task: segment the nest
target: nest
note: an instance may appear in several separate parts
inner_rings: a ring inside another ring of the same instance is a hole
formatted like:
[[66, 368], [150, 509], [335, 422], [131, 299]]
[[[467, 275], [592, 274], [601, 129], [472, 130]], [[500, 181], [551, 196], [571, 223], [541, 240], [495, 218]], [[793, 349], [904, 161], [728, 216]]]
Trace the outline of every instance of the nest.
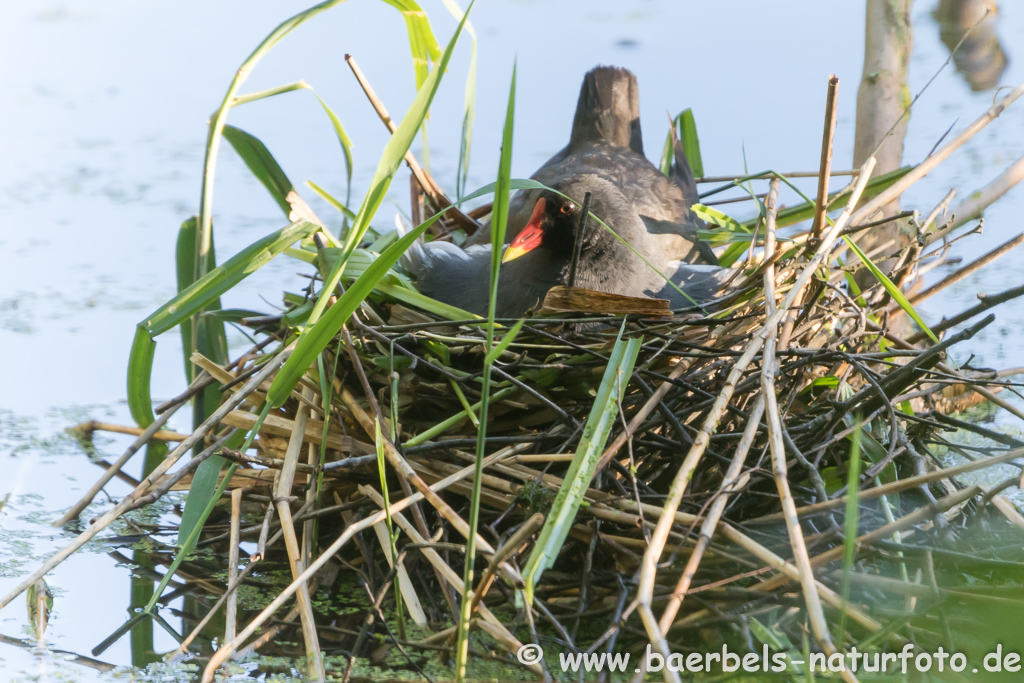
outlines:
[[[371, 664], [437, 676], [454, 650], [461, 596], [471, 595], [471, 655], [501, 663], [502, 677], [543, 675], [545, 663], [515, 657], [525, 642], [540, 643], [553, 652], [706, 652], [728, 646], [735, 651], [832, 652], [854, 646], [892, 651], [911, 641], [924, 649], [953, 640], [964, 650], [982, 621], [1019, 608], [1018, 598], [1001, 594], [986, 613], [977, 606], [990, 591], [1012, 591], [1022, 562], [1020, 545], [1001, 542], [1024, 527], [1024, 519], [1000, 492], [1017, 482], [1019, 471], [992, 485], [968, 484], [959, 476], [988, 466], [1019, 463], [1021, 442], [955, 416], [984, 400], [1017, 411], [998, 396], [1012, 387], [998, 372], [953, 364], [948, 350], [993, 322], [986, 309], [1024, 293], [1011, 289], [931, 328], [932, 335], [969, 323], [940, 342], [906, 324], [902, 294], [871, 279], [860, 289], [853, 268], [834, 262], [843, 237], [878, 224], [876, 212], [960, 143], [955, 141], [855, 212], [874, 159], [851, 188], [850, 207], [830, 226], [820, 217], [810, 229], [776, 240], [776, 180], [768, 194], [759, 250], [751, 249], [728, 294], [704, 308], [659, 315], [647, 302], [615, 301], [616, 316], [586, 311], [589, 304], [608, 311], [609, 300], [576, 290], [552, 292], [542, 313], [529, 318], [507, 346], [489, 347], [485, 321], [440, 319], [382, 294], [366, 299], [283, 404], [258, 421], [266, 390], [292, 349], [287, 318], [257, 321], [265, 339], [227, 367], [194, 356], [203, 371], [187, 392], [157, 410], [161, 418], [137, 443], [150, 439], [175, 409], [208, 387], [218, 386], [225, 401], [132, 495], [96, 522], [95, 528], [189, 484], [199, 465], [215, 454], [235, 463], [219, 489], [228, 492], [199, 536], [198, 548], [217, 551], [180, 564], [219, 597], [180, 648], [207, 658], [207, 676], [243, 644], [291, 656], [305, 651], [315, 670], [323, 652], [345, 677], [374, 676]], [[947, 200], [915, 225], [915, 239], [894, 254], [893, 280], [904, 285], [945, 256], [941, 241], [953, 227], [942, 222]], [[207, 620], [225, 602], [244, 629], [214, 653]], [[470, 523], [478, 514], [477, 569], [467, 590], [462, 569]], [[983, 446], [956, 445], [947, 434], [961, 429], [985, 438]], [[246, 451], [229, 447], [234, 433], [254, 429], [259, 433]], [[237, 572], [240, 541], [259, 544], [244, 572]], [[237, 604], [239, 586], [261, 586], [256, 604]], [[485, 357], [493, 356], [487, 411], [482, 411]], [[284, 589], [267, 589], [270, 567], [285, 568]], [[531, 558], [551, 538], [566, 539], [539, 563]], [[176, 460], [193, 447], [200, 452], [172, 474]], [[516, 322], [499, 320], [498, 339]]]

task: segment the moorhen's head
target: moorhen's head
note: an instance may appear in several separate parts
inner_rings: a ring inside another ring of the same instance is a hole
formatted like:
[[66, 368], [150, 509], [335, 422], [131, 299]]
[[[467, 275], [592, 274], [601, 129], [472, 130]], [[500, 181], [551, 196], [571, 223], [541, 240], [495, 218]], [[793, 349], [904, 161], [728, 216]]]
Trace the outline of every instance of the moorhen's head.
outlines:
[[597, 176], [588, 174], [575, 177], [558, 183], [551, 188], [558, 192], [542, 191], [534, 204], [529, 221], [505, 251], [502, 262], [506, 263], [536, 251], [545, 251], [548, 258], [568, 265], [571, 261], [577, 233], [581, 223], [582, 207], [586, 193], [591, 192], [590, 217], [581, 241], [579, 268], [582, 273], [590, 269], [610, 266], [606, 259], [613, 259], [617, 265], [626, 266], [634, 257], [627, 247], [592, 217], [598, 218], [640, 252], [646, 251], [643, 225], [628, 201], [614, 184]]

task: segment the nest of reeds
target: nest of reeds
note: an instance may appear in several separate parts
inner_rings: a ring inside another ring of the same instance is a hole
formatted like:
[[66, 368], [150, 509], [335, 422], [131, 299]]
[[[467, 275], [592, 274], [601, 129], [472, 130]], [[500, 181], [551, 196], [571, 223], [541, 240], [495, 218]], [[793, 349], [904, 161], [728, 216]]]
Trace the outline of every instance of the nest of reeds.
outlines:
[[[993, 322], [987, 309], [1024, 293], [1018, 286], [929, 328], [912, 328], [913, 305], [1018, 244], [1010, 242], [907, 300], [902, 291], [946, 256], [948, 197], [925, 217], [878, 213], [981, 127], [976, 124], [916, 168], [889, 179], [866, 200], [873, 157], [842, 196], [849, 207], [833, 221], [825, 219], [830, 197], [821, 191], [808, 230], [776, 236], [778, 178], [774, 179], [729, 293], [706, 307], [668, 313], [642, 301], [615, 300], [618, 314], [606, 314], [608, 300], [578, 289], [552, 291], [543, 310], [523, 322], [444, 319], [382, 289], [365, 299], [271, 410], [271, 395], [294, 348], [295, 315], [243, 320], [265, 338], [229, 365], [193, 355], [200, 372], [187, 391], [167, 404], [101, 484], [151, 437], [181, 441], [136, 490], [70, 544], [70, 553], [124, 513], [191, 485], [214, 455], [233, 463], [210, 496], [199, 525], [192, 518], [184, 547], [215, 550], [212, 555], [176, 556], [164, 579], [184, 570], [216, 597], [178, 650], [207, 657], [204, 681], [236, 651], [306, 656], [312, 674], [380, 678], [382, 669], [446, 678], [460, 643], [467, 643], [476, 675], [534, 677], [553, 673], [554, 652], [642, 652], [774, 651], [798, 656], [808, 651], [897, 650], [910, 642], [925, 650], [950, 641], [967, 650], [985, 640], [978, 633], [1018, 610], [1021, 514], [1000, 493], [1018, 481], [1022, 443], [956, 415], [986, 400], [1021, 415], [999, 395], [1014, 388], [998, 372], [953, 363], [949, 349]], [[893, 259], [887, 278], [849, 237], [897, 220], [914, 235], [896, 250], [874, 255]], [[225, 398], [193, 434], [173, 436], [159, 431], [178, 407], [213, 388]], [[969, 485], [959, 476], [1001, 463], [1018, 467], [1004, 481]], [[227, 634], [216, 652], [209, 619], [227, 604]], [[983, 437], [982, 445], [957, 445], [947, 433], [961, 430]], [[314, 276], [306, 299], [290, 301], [292, 311], [307, 310], [319, 291]], [[522, 657], [525, 642], [547, 647], [549, 660]], [[258, 544], [246, 568], [238, 571], [241, 542]], [[65, 556], [50, 560], [15, 592], [30, 586]], [[460, 613], [467, 616], [469, 638], [458, 637]], [[178, 459], [195, 448], [190, 463], [170, 473]], [[78, 515], [97, 489], [67, 515]], [[457, 228], [464, 215], [437, 233]]]
[[[298, 603], [289, 616], [296, 632], [315, 628], [320, 643], [305, 646], [422, 673], [454, 648], [478, 445], [482, 448], [471, 651], [539, 674], [542, 662], [526, 666], [514, 658], [524, 643], [536, 642], [556, 651], [642, 650], [648, 643], [675, 652], [701, 652], [726, 646], [799, 651], [805, 639], [823, 649], [870, 640], [882, 649], [939, 636], [932, 628], [909, 623], [970, 603], [970, 579], [1018, 566], [1020, 551], [987, 547], [984, 560], [964, 552], [965, 538], [999, 537], [991, 514], [1021, 521], [999, 493], [1019, 476], [991, 486], [962, 484], [956, 475], [1013, 460], [1023, 451], [954, 447], [944, 433], [964, 429], [1013, 447], [1018, 443], [955, 415], [1007, 388], [999, 373], [953, 364], [948, 350], [992, 322], [985, 309], [1021, 293], [1013, 289], [929, 330], [912, 332], [890, 290], [878, 282], [854, 294], [842, 285], [854, 270], [831, 261], [839, 236], [853, 231], [850, 209], [816, 238], [814, 231], [774, 240], [775, 183], [768, 199], [764, 249], [750, 254], [729, 295], [704, 308], [655, 317], [640, 301], [639, 313], [612, 315], [570, 310], [594, 301], [588, 291], [552, 291], [544, 309], [494, 352], [486, 435], [478, 441], [487, 335], [482, 321], [441, 319], [384, 296], [366, 300], [284, 404], [267, 415], [253, 444], [259, 455], [223, 450], [238, 466], [230, 487], [270, 488], [258, 556], [304, 567], [314, 585], [283, 593], [329, 594], [341, 585], [365, 594], [362, 610], [344, 616]], [[218, 419], [221, 425], [250, 430], [258, 419], [261, 392], [283, 358], [253, 351], [228, 369], [197, 358], [210, 377], [226, 384], [238, 405]], [[942, 211], [918, 225], [920, 238], [903, 250], [897, 271], [909, 282], [920, 267], [941, 257]], [[878, 609], [877, 599], [884, 595], [935, 603], [923, 610]], [[277, 516], [294, 550], [265, 543]], [[965, 320], [972, 323], [937, 343], [928, 339]], [[283, 338], [289, 331], [276, 320], [262, 331]], [[947, 463], [949, 448], [970, 458], [961, 465]], [[957, 579], [940, 588], [934, 573]], [[969, 630], [963, 613], [953, 630]], [[263, 624], [273, 605], [251, 624]], [[214, 524], [204, 534], [223, 534]]]

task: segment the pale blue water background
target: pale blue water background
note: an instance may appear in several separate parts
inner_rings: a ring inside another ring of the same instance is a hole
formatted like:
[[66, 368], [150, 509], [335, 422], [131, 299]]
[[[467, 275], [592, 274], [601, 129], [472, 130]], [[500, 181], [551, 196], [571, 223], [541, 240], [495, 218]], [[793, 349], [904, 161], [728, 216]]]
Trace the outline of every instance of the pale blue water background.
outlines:
[[[135, 324], [174, 293], [172, 250], [179, 223], [197, 210], [206, 119], [220, 101], [235, 68], [276, 24], [307, 5], [296, 1], [175, 1], [0, 2], [0, 439], [0, 495], [13, 494], [0, 516], [0, 594], [68, 539], [48, 526], [100, 473], [60, 431], [88, 418], [130, 423], [123, 399], [125, 363]], [[524, 178], [566, 141], [582, 73], [597, 63], [629, 67], [639, 76], [645, 145], [650, 158], [659, 155], [669, 113], [694, 107], [707, 174], [727, 174], [749, 169], [816, 170], [826, 81], [830, 72], [841, 76], [835, 167], [851, 166], [855, 98], [863, 60], [863, 4], [856, 2], [562, 2], [479, 0], [472, 17], [480, 40], [477, 112], [470, 189], [493, 179], [513, 59], [519, 66], [514, 173]], [[356, 198], [372, 174], [387, 136], [343, 61], [351, 51], [396, 119], [414, 97], [414, 82], [401, 15], [381, 2], [352, 0], [298, 29], [262, 62], [243, 90], [250, 91], [306, 78], [336, 110], [356, 144]], [[331, 128], [311, 93], [297, 92], [235, 110], [229, 121], [262, 138], [297, 185], [310, 178], [340, 195], [344, 180], [341, 156]], [[126, 618], [128, 572], [100, 551], [79, 553], [48, 577], [57, 599], [48, 635], [51, 646], [85, 654]], [[952, 186], [964, 197], [1024, 154], [1024, 103], [1018, 103], [906, 196], [903, 205], [927, 212]], [[218, 253], [222, 259], [284, 223], [277, 208], [226, 144], [218, 171], [215, 214]], [[919, 161], [956, 118], [960, 129], [986, 109], [993, 92], [972, 93], [950, 65], [920, 99], [910, 121], [904, 161]], [[435, 102], [430, 129], [432, 170], [443, 186], [453, 189], [470, 41], [464, 36]], [[1019, 302], [997, 309], [998, 322], [963, 347], [979, 366], [1024, 366], [1024, 307]], [[931, 322], [972, 305], [976, 292], [998, 292], [1024, 280], [1012, 255], [919, 307]], [[0, 680], [103, 680], [91, 671], [0, 644]], [[956, 244], [954, 252], [968, 261], [1022, 230], [1024, 190], [1017, 189], [988, 211], [985, 234]], [[947, 57], [927, 0], [915, 2], [911, 90], [916, 93]], [[268, 309], [257, 294], [299, 289], [299, 263], [283, 259], [266, 268], [226, 299], [226, 306]], [[1024, 82], [1024, 6], [1004, 0], [998, 33], [1011, 61], [1001, 83]], [[182, 389], [180, 346], [174, 333], [160, 339], [152, 395], [166, 399]], [[0, 634], [26, 638], [23, 600], [0, 612]], [[442, 45], [456, 25], [440, 2], [424, 2]], [[130, 662], [127, 637], [100, 657], [116, 665]], [[129, 439], [104, 438], [99, 449], [114, 459]], [[391, 194], [405, 207], [408, 185], [403, 171]], [[1000, 412], [994, 426], [1020, 433], [1021, 423]], [[323, 218], [337, 216], [308, 192], [306, 196]], [[385, 203], [376, 223], [390, 225], [395, 208]], [[170, 650], [174, 643], [157, 628], [157, 649]], [[116, 498], [128, 490], [117, 481], [107, 489]], [[182, 413], [171, 426], [186, 430], [190, 418]], [[724, 208], [741, 217], [750, 211], [737, 205]]]

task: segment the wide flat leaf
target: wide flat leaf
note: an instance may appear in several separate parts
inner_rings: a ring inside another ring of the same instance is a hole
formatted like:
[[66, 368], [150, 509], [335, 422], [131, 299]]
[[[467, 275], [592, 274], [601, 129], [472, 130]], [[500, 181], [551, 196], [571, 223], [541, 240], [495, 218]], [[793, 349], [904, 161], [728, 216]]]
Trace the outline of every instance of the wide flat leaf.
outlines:
[[235, 286], [253, 272], [267, 263], [275, 256], [297, 241], [306, 238], [321, 228], [307, 221], [297, 221], [260, 239], [244, 249], [220, 266], [210, 271], [202, 278], [186, 288], [139, 324], [154, 337], [173, 328], [214, 301], [222, 294]]
[[535, 546], [522, 572], [525, 583], [525, 599], [532, 603], [533, 591], [544, 570], [555, 561], [563, 546], [595, 472], [607, 439], [618, 417], [618, 404], [629, 381], [642, 343], [642, 338], [621, 339], [621, 332], [612, 352], [576, 451]]
[[692, 110], [688, 108], [677, 117], [681, 143], [694, 177], [698, 178], [703, 176], [704, 172], [698, 135]]
[[239, 128], [225, 124], [223, 134], [253, 174], [268, 191], [287, 217], [291, 212], [291, 206], [287, 199], [290, 192], [294, 191], [293, 185], [266, 146], [256, 137]]
[[[182, 349], [186, 381], [192, 383], [198, 371], [191, 361], [193, 352], [198, 351], [218, 364], [226, 364], [228, 353], [226, 335], [223, 319], [207, 316], [206, 312], [218, 312], [222, 309], [219, 296], [207, 304], [206, 309], [202, 314], [183, 320], [181, 324]], [[176, 248], [176, 269], [178, 292], [183, 291], [193, 284], [196, 278], [195, 257], [197, 252], [195, 243], [197, 219], [193, 217], [184, 222], [180, 228]], [[193, 426], [198, 427], [220, 402], [220, 393], [216, 385], [210, 385], [193, 398]], [[209, 272], [215, 269], [216, 261], [215, 250], [211, 246], [204, 271]]]

